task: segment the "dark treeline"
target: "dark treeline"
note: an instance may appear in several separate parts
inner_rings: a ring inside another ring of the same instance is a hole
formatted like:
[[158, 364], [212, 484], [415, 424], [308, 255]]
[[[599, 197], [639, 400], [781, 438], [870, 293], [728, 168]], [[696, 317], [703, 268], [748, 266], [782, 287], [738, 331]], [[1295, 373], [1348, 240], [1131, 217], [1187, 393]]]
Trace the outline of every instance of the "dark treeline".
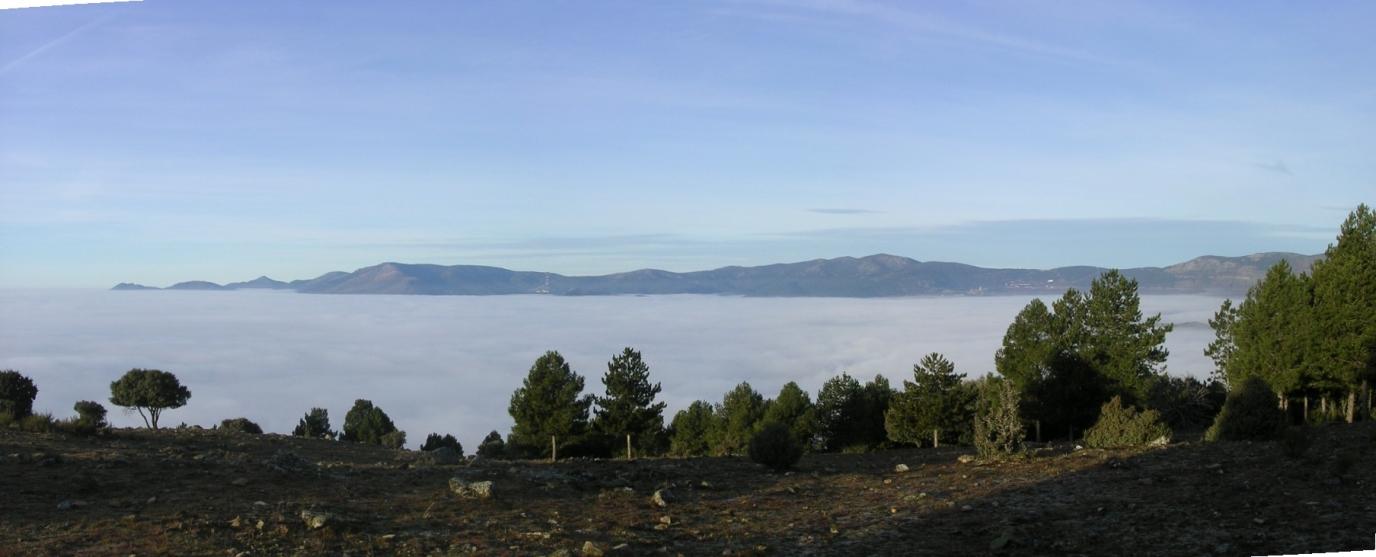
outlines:
[[[1297, 274], [1282, 260], [1236, 305], [1226, 300], [1210, 323], [1217, 336], [1205, 351], [1217, 365], [1209, 381], [1167, 375], [1165, 340], [1173, 326], [1141, 312], [1137, 282], [1114, 270], [1100, 275], [1085, 292], [1071, 289], [1049, 305], [1035, 298], [1009, 324], [992, 373], [970, 380], [939, 352], [923, 356], [897, 390], [881, 374], [865, 382], [845, 372], [824, 382], [814, 398], [793, 381], [769, 398], [744, 381], [715, 401], [700, 400], [677, 412], [666, 425], [660, 385], [651, 381], [651, 370], [639, 351], [629, 347], [607, 361], [600, 395], [585, 394], [585, 381], [558, 352], [550, 350], [535, 360], [507, 407], [514, 424], [506, 437], [493, 430], [475, 451], [484, 458], [748, 455], [776, 469], [786, 468], [804, 452], [852, 452], [899, 446], [973, 445], [986, 456], [1018, 452], [1026, 440], [1077, 439], [1094, 446], [1119, 447], [1168, 442], [1175, 431], [1205, 431], [1208, 439], [1274, 439], [1287, 425], [1332, 421], [1351, 422], [1372, 417], [1371, 379], [1376, 378], [1376, 214], [1362, 204], [1343, 223], [1336, 241], [1309, 274]], [[312, 408], [293, 431], [293, 435], [402, 447], [407, 437], [380, 408], [360, 398], [348, 412], [341, 432], [332, 431], [326, 409]], [[162, 411], [185, 405], [191, 394], [170, 372], [135, 369], [111, 384], [111, 403], [138, 411], [149, 428], [157, 429]], [[0, 371], [0, 420], [28, 429], [52, 429], [56, 421], [31, 415], [37, 386], [16, 371]], [[96, 402], [80, 401], [67, 429], [104, 427], [104, 408]], [[421, 448], [464, 453], [454, 436], [431, 433]], [[245, 417], [223, 421], [221, 428], [246, 434], [262, 431]]]

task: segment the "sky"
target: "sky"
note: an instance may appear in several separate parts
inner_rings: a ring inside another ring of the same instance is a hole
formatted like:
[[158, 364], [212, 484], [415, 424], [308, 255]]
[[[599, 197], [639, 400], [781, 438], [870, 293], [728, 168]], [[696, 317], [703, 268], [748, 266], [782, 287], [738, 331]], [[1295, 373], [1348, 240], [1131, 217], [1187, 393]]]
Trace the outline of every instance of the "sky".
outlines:
[[[537, 356], [556, 349], [585, 380], [584, 393], [602, 395], [606, 362], [628, 345], [642, 352], [669, 418], [695, 400], [717, 401], [742, 380], [770, 399], [792, 380], [814, 397], [826, 380], [845, 371], [865, 381], [882, 374], [899, 390], [912, 376], [912, 365], [929, 352], [941, 352], [971, 379], [991, 371], [1006, 328], [1030, 296], [920, 297], [891, 299], [753, 298], [696, 295], [555, 297], [531, 295], [503, 296], [305, 295], [286, 292], [116, 291], [66, 289], [0, 290], [0, 369], [19, 369], [39, 386], [34, 410], [66, 418], [76, 400], [108, 401], [108, 384], [133, 367], [152, 367], [174, 373], [193, 395], [186, 406], [163, 414], [164, 425], [193, 424], [209, 427], [227, 418], [246, 416], [270, 432], [288, 433], [311, 406], [327, 409], [336, 428], [355, 399], [370, 399], [393, 419], [414, 448], [431, 432], [455, 434], [470, 454], [489, 431], [509, 432], [508, 402]], [[1222, 302], [1213, 296], [1144, 296], [1142, 310], [1176, 326], [1166, 339], [1168, 374], [1205, 378], [1214, 367], [1202, 350], [1215, 336], [1206, 323]], [[106, 403], [116, 427], [143, 426], [139, 416]]]
[[0, 10], [0, 287], [105, 287], [124, 281], [161, 285], [183, 280], [298, 279], [390, 261], [489, 265], [581, 275], [653, 267], [677, 271], [876, 253], [1003, 267], [1168, 265], [1200, 255], [1323, 251], [1347, 211], [1376, 193], [1376, 2], [890, 2], [851, 0], [707, 0], [695, 2], [318, 2], [150, 0], [144, 2]]

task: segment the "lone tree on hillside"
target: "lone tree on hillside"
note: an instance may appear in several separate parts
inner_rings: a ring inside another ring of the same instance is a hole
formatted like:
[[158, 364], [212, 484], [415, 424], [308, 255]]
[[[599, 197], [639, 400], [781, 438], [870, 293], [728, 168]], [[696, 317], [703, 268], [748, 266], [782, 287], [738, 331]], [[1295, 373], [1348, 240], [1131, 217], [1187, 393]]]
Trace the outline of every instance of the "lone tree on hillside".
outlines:
[[904, 381], [904, 391], [896, 393], [885, 415], [885, 425], [889, 439], [894, 442], [920, 445], [933, 439], [934, 431], [941, 439], [958, 440], [971, 423], [971, 390], [963, 387], [964, 374], [955, 373], [955, 365], [939, 353], [927, 354], [913, 369], [914, 381]]
[[602, 380], [606, 390], [606, 396], [596, 398], [597, 408], [595, 412], [594, 429], [614, 442], [625, 435], [630, 435], [637, 451], [643, 454], [658, 452], [662, 447], [664, 425], [663, 418], [664, 402], [655, 402], [656, 395], [661, 392], [661, 384], [649, 382], [649, 369], [638, 351], [627, 347], [607, 364], [607, 371]]
[[32, 414], [32, 404], [36, 397], [38, 390], [32, 380], [16, 371], [3, 369], [0, 373], [0, 414], [7, 414], [16, 419], [22, 419]]
[[311, 438], [324, 439], [331, 439], [335, 437], [336, 433], [330, 429], [330, 423], [327, 409], [315, 407], [305, 414], [293, 431], [292, 435]]
[[509, 440], [511, 447], [529, 456], [550, 456], [552, 436], [562, 446], [573, 446], [582, 441], [588, 429], [588, 416], [593, 397], [582, 395], [584, 378], [575, 373], [557, 351], [550, 351], [536, 359], [521, 387], [513, 393], [508, 410], [514, 421]]
[[385, 439], [385, 437], [398, 431], [393, 422], [382, 409], [375, 407], [371, 401], [363, 399], [357, 399], [346, 415], [342, 433], [340, 439], [345, 441], [368, 444], [388, 445], [388, 441], [396, 438]]
[[501, 458], [506, 455], [506, 444], [499, 432], [493, 430], [481, 442], [476, 452], [476, 455], [483, 458], [492, 458], [496, 459]]
[[111, 383], [111, 393], [110, 402], [118, 406], [136, 409], [145, 422], [146, 427], [157, 430], [161, 413], [165, 410], [178, 408], [184, 406], [191, 396], [191, 392], [181, 384], [174, 374], [156, 369], [136, 369], [127, 372], [118, 380]]
[[463, 448], [459, 441], [451, 434], [446, 434], [442, 436], [437, 433], [430, 433], [427, 437], [421, 447], [421, 451], [432, 451], [443, 447], [451, 449], [461, 457], [463, 454]]

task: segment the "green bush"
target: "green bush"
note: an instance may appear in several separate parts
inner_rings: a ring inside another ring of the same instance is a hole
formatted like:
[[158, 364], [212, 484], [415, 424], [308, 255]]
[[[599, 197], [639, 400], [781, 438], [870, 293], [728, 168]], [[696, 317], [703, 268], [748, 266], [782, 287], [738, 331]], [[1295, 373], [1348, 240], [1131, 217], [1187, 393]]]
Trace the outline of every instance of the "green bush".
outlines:
[[3, 369], [0, 373], [0, 413], [21, 420], [32, 414], [32, 404], [36, 397], [38, 390], [32, 380], [16, 371]]
[[379, 444], [385, 447], [396, 449], [400, 449], [404, 447], [406, 442], [406, 435], [404, 431], [398, 431], [392, 431], [382, 436], [379, 441]]
[[428, 451], [435, 450], [442, 447], [446, 447], [451, 449], [462, 457], [463, 449], [461, 444], [453, 435], [447, 434], [442, 436], [436, 433], [430, 433], [421, 447], [421, 451]]
[[749, 441], [748, 454], [751, 460], [767, 467], [777, 472], [787, 470], [797, 463], [803, 454], [804, 448], [791, 432], [789, 427], [777, 422], [771, 422], [764, 425]]
[[504, 457], [506, 449], [505, 442], [501, 435], [496, 431], [491, 431], [483, 440], [480, 444], [476, 452], [477, 456], [484, 458], [498, 459]]
[[346, 415], [341, 439], [345, 441], [369, 444], [383, 444], [383, 437], [398, 430], [385, 412], [365, 399], [358, 399]]
[[1115, 396], [1102, 406], [1098, 420], [1086, 433], [1084, 439], [1087, 446], [1099, 448], [1126, 448], [1143, 446], [1163, 439], [1168, 441], [1171, 435], [1171, 429], [1161, 421], [1157, 412], [1153, 410], [1139, 411], [1133, 406], [1123, 406], [1121, 397]]
[[1276, 396], [1264, 380], [1256, 377], [1252, 377], [1243, 382], [1241, 386], [1229, 393], [1221, 411], [1205, 435], [1207, 441], [1271, 440], [1278, 437], [1286, 424], [1286, 417], [1283, 411], [1278, 408]]
[[982, 381], [979, 388], [979, 397], [977, 401], [974, 428], [974, 445], [981, 458], [998, 459], [1022, 453], [1025, 449], [1024, 439], [1025, 434], [1020, 413], [1020, 398], [1010, 381], [994, 378], [989, 378]]
[[74, 404], [74, 410], [77, 414], [77, 421], [88, 425], [93, 428], [98, 429], [104, 428], [109, 425], [106, 421], [107, 411], [105, 407], [98, 402], [83, 400]]
[[335, 437], [336, 433], [330, 429], [330, 423], [327, 409], [315, 407], [310, 409], [308, 413], [304, 415], [292, 432], [293, 436], [302, 436], [300, 437], [331, 439]]
[[243, 434], [262, 434], [263, 431], [259, 425], [244, 417], [237, 417], [239, 418], [225, 419], [220, 424], [220, 430], [225, 432]]

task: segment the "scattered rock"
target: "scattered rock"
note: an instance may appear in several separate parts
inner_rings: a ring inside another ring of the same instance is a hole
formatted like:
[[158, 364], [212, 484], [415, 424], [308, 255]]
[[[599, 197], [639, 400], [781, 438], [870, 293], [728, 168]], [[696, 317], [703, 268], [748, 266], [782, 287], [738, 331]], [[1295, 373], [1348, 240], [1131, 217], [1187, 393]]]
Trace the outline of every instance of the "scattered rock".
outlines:
[[670, 502], [672, 502], [674, 498], [671, 492], [666, 489], [661, 489], [654, 492], [651, 498], [651, 502], [657, 507], [664, 508], [668, 506]]
[[238, 516], [234, 517], [229, 523], [232, 528], [238, 529], [242, 527], [243, 523], [242, 518]]
[[548, 554], [548, 557], [572, 557], [572, 552], [567, 549], [562, 548], [554, 551]]
[[1169, 436], [1162, 436], [1148, 443], [1147, 447], [1166, 447], [1169, 443]]
[[334, 515], [323, 511], [301, 510], [301, 517], [308, 529], [320, 529], [330, 524], [335, 519]]
[[86, 502], [79, 500], [64, 500], [58, 503], [57, 508], [59, 510], [69, 510], [79, 508], [86, 506]]
[[249, 483], [248, 479], [240, 477], [242, 478], [237, 478], [232, 481], [231, 485], [239, 487], [245, 486]]
[[894, 466], [894, 471], [897, 473], [905, 473], [909, 471], [908, 465], [901, 463]]
[[973, 510], [973, 507], [970, 505], [965, 505], [960, 508], [961, 512], [969, 512]]
[[581, 555], [584, 557], [601, 557], [604, 555], [604, 551], [597, 546], [593, 541], [586, 541], [581, 548]]
[[490, 499], [493, 493], [493, 481], [486, 481], [468, 482], [458, 477], [454, 477], [449, 480], [449, 488], [453, 493], [461, 498], [468, 499]]
[[967, 464], [972, 463], [977, 459], [973, 455], [963, 454], [958, 457], [957, 461], [962, 464]]
[[670, 515], [662, 515], [659, 520], [660, 523], [666, 525], [672, 525], [672, 519]]
[[315, 465], [294, 453], [286, 450], [278, 450], [273, 456], [263, 461], [263, 465], [279, 473], [293, 474], [311, 471], [315, 468]]

